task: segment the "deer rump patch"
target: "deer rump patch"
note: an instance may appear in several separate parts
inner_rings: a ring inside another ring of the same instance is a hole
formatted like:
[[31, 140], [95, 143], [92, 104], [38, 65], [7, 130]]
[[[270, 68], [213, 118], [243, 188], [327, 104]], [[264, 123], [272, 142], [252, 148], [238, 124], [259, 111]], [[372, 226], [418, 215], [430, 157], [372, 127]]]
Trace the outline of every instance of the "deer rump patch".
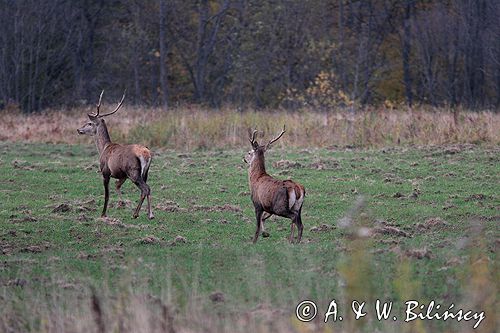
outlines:
[[304, 197], [303, 189], [298, 185], [292, 182], [288, 182], [291, 184], [286, 184], [285, 186], [287, 187], [288, 193], [288, 208], [293, 211], [297, 211], [301, 208]]
[[291, 181], [283, 181], [281, 187], [274, 193], [272, 205], [263, 208], [269, 212], [277, 215], [286, 216], [291, 212], [297, 212], [301, 207], [304, 199], [304, 195], [303, 191], [301, 187]]

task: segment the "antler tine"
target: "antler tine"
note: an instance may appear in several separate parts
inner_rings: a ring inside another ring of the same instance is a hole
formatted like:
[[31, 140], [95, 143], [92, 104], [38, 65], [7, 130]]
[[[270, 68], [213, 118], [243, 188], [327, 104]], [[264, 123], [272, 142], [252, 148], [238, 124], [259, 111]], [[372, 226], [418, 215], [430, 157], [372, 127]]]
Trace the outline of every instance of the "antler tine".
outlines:
[[102, 91], [99, 98], [98, 104], [96, 106], [96, 111], [98, 111], [94, 114], [88, 114], [95, 117], [96, 117], [100, 116], [99, 115], [100, 108], [103, 94], [104, 92], [104, 90], [102, 90]]
[[115, 110], [109, 113], [102, 115], [99, 116], [102, 117], [103, 117], [111, 115], [115, 113], [119, 110], [122, 105], [125, 98], [126, 92], [126, 90], [125, 90], [121, 99], [119, 103], [115, 109]]
[[283, 129], [279, 135], [270, 141], [269, 142], [266, 146], [266, 149], [270, 147], [271, 143], [272, 144], [281, 138], [284, 133], [286, 132], [285, 126], [284, 124]]
[[254, 130], [252, 134], [251, 138], [249, 138], [250, 143], [253, 145], [255, 141], [255, 137], [258, 131], [256, 130]]

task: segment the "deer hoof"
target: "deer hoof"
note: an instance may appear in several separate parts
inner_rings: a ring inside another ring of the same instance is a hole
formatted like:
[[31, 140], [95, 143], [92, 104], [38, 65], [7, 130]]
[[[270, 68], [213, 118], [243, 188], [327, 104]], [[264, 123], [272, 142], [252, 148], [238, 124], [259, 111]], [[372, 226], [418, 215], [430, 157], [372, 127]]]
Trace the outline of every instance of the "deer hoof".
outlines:
[[139, 215], [138, 214], [134, 214], [132, 217], [135, 219], [138, 218]]
[[152, 214], [151, 214], [147, 217], [151, 220], [154, 219], [154, 215]]
[[262, 233], [262, 237], [265, 237], [266, 238], [270, 236], [270, 234], [268, 232], [264, 231]]

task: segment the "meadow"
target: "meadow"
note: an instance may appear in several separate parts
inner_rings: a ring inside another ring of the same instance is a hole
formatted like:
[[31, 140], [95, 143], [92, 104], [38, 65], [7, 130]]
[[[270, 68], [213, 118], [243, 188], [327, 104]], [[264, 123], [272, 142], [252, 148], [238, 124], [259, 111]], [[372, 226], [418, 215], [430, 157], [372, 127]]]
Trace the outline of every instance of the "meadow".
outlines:
[[[346, 121], [331, 115], [306, 116], [277, 113], [271, 124], [254, 114], [215, 119], [213, 123], [196, 122], [196, 113], [161, 115], [136, 112], [140, 125], [125, 125], [134, 122], [128, 118], [110, 120], [111, 136], [116, 140], [148, 143], [154, 152], [150, 174], [155, 220], [148, 220], [143, 206], [139, 219], [132, 219], [132, 212], [140, 194], [128, 180], [122, 188], [126, 204], [120, 208], [117, 195], [112, 190], [108, 218], [99, 218], [104, 198], [96, 151], [89, 138], [76, 137], [77, 122], [54, 129], [55, 115], [31, 119], [16, 114], [4, 116], [3, 127], [9, 120], [15, 137], [4, 137], [0, 149], [0, 332], [453, 332], [494, 332], [498, 327], [497, 311], [500, 274], [498, 257], [500, 212], [500, 150], [498, 146], [498, 116], [491, 114], [462, 115], [457, 126], [438, 122], [435, 114], [419, 114], [423, 122], [413, 124], [414, 137], [409, 136], [412, 118], [391, 123], [391, 112], [386, 120], [365, 121], [365, 126], [346, 129]], [[303, 209], [304, 235], [301, 245], [288, 244], [289, 220], [273, 217], [265, 223], [271, 237], [250, 243], [255, 229], [254, 212], [249, 196], [247, 173], [242, 157], [250, 147], [245, 135], [248, 126], [257, 122], [266, 138], [279, 129], [282, 122], [287, 120], [288, 132], [266, 156], [268, 172], [278, 177], [295, 179], [305, 186], [307, 194]], [[472, 327], [476, 321], [415, 320], [404, 323], [404, 302], [409, 299], [428, 304], [432, 299], [446, 310], [451, 303], [464, 310], [485, 311], [485, 317], [475, 331]], [[318, 307], [318, 318], [306, 324], [296, 319], [295, 308], [303, 300], [314, 300]], [[376, 320], [374, 305], [377, 299], [394, 302], [393, 312], [399, 320]], [[331, 300], [336, 299], [343, 321], [322, 322]], [[350, 307], [352, 300], [365, 301], [367, 316], [355, 321]], [[450, 131], [431, 137], [440, 125]], [[73, 114], [61, 116], [84, 122], [84, 117]], [[167, 123], [174, 118], [180, 123], [177, 129]], [[235, 124], [243, 119], [243, 124], [232, 128], [220, 124]], [[374, 126], [389, 126], [384, 130], [369, 128]], [[175, 144], [167, 140], [177, 136]]]

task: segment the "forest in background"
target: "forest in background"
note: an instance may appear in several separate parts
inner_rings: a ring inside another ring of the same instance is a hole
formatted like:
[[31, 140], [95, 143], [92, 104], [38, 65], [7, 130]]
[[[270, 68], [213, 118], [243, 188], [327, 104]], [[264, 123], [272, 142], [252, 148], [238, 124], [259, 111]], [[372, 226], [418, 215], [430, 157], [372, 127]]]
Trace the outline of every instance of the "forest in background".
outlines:
[[304, 106], [321, 110], [340, 108], [354, 109], [366, 105], [425, 105], [497, 110], [500, 104], [500, 2], [493, 0], [465, 0], [445, 1], [423, 0], [299, 0], [197, 0], [114, 0], [0, 0], [0, 109], [19, 109], [28, 112], [63, 106], [73, 107], [95, 103], [101, 90], [105, 88], [107, 99], [118, 98], [127, 89], [127, 103], [155, 107], [164, 110], [183, 104], [200, 104], [210, 107], [229, 105], [235, 108], [299, 108]]

